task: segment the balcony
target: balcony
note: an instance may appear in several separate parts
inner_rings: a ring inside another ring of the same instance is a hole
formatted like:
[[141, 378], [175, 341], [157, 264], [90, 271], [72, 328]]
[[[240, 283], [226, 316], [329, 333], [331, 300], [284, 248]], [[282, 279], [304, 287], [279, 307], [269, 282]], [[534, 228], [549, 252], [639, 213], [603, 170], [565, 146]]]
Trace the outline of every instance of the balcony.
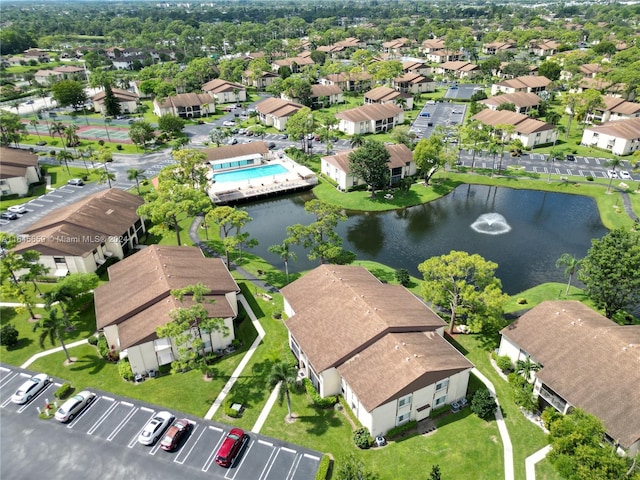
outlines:
[[567, 406], [567, 402], [563, 399], [557, 395], [550, 392], [546, 389], [543, 386], [540, 390], [539, 395], [546, 401], [560, 412], [564, 413]]

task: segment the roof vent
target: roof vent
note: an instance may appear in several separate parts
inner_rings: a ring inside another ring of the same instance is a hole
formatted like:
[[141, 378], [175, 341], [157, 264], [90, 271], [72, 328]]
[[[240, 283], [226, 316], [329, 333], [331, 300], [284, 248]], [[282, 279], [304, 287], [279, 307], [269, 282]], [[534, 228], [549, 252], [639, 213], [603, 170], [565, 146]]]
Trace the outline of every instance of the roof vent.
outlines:
[[374, 307], [374, 311], [377, 311], [379, 309], [376, 307]]
[[114, 211], [113, 209], [109, 209], [105, 212], [107, 215], [111, 215]]
[[627, 351], [627, 347], [622, 347], [622, 349], [623, 351]]
[[395, 350], [399, 350], [400, 346], [399, 348], [399, 345], [395, 345]]
[[403, 340], [402, 345], [405, 346], [406, 346], [406, 344]]
[[560, 314], [559, 310], [557, 313], [556, 311], [556, 315], [559, 315]]
[[405, 361], [408, 362], [409, 362], [410, 358], [411, 357], [406, 357]]
[[571, 321], [571, 325], [575, 325], [575, 321]]
[[418, 354], [414, 353], [413, 357], [414, 356], [416, 358], [418, 358]]

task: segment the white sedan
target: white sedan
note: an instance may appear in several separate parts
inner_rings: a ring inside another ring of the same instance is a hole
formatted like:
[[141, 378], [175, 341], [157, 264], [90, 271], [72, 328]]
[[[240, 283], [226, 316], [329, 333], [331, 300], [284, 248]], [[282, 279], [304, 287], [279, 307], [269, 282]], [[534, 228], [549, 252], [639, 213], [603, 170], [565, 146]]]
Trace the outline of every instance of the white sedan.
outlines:
[[608, 170], [607, 172], [607, 176], [610, 178], [615, 179], [619, 178], [618, 173], [614, 170]]
[[18, 404], [23, 404], [28, 402], [49, 384], [52, 380], [45, 374], [37, 374], [22, 384], [14, 394], [11, 399], [12, 402]]
[[19, 214], [23, 214], [27, 212], [27, 211], [26, 207], [22, 204], [18, 204], [20, 205], [16, 205], [8, 207], [7, 210], [11, 212]]
[[175, 418], [172, 414], [166, 411], [162, 411], [153, 416], [145, 426], [139, 435], [138, 442], [144, 445], [154, 445], [158, 439], [162, 436], [164, 432], [171, 424]]
[[224, 121], [223, 124], [224, 127], [233, 127], [235, 126], [235, 122], [233, 121]]
[[87, 406], [92, 402], [95, 397], [95, 393], [85, 390], [70, 398], [60, 407], [58, 409], [55, 414], [55, 419], [61, 422], [65, 422], [70, 421]]
[[[621, 179], [631, 180], [632, 178], [628, 171], [624, 170], [622, 170], [618, 172]], [[11, 206], [9, 209], [10, 210]]]

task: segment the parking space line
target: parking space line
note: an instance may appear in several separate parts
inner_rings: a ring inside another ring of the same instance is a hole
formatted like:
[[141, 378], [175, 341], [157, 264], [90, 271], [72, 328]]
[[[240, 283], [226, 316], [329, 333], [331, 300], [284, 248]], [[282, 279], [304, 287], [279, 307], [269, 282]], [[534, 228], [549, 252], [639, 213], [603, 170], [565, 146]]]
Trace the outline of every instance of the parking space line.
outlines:
[[40, 197], [39, 200], [40, 201], [48, 202], [49, 203], [53, 203], [53, 200], [45, 199], [44, 197]]
[[[251, 449], [256, 442], [252, 442], [248, 449], [244, 453], [240, 462], [234, 470], [232, 476], [228, 476], [229, 472], [226, 473], [224, 478], [230, 480], [234, 480], [239, 470], [241, 469], [244, 462], [250, 456], [249, 453]], [[243, 448], [241, 447], [240, 451]]]
[[52, 194], [54, 193], [50, 193], [46, 195], [52, 197], [57, 198], [63, 198], [63, 196], [62, 195]]
[[[179, 452], [173, 461], [181, 465], [185, 462], [187, 458], [197, 443], [196, 439], [193, 444], [189, 450], [185, 453], [184, 458], [181, 459], [181, 455], [185, 450], [183, 445]], [[190, 422], [193, 424], [193, 428], [187, 440], [188, 441], [194, 438], [195, 433], [197, 428], [198, 428], [198, 424], [194, 422]], [[204, 429], [199, 438], [201, 437], [205, 430]]]
[[266, 445], [272, 447], [273, 445], [273, 443], [268, 442], [261, 439], [259, 439], [258, 442], [259, 443], [263, 445]]
[[213, 449], [211, 453], [205, 462], [201, 470], [206, 473], [213, 462], [214, 462], [215, 454], [217, 452], [217, 448]]
[[[129, 402], [123, 401], [119, 402], [123, 405], [131, 407], [133, 406], [133, 404]], [[140, 407], [143, 408], [145, 407]]]
[[279, 449], [275, 449], [273, 450], [272, 450], [271, 454], [264, 467], [259, 478], [259, 479], [263, 479], [267, 477], [278, 455], [280, 450]]
[[[112, 441], [113, 439], [119, 432], [133, 415], [137, 412], [138, 408], [136, 407], [137, 408], [132, 408], [129, 412], [125, 417], [116, 427], [107, 438], [107, 441]], [[121, 402], [119, 403], [123, 404], [126, 402]]]
[[306, 453], [305, 452], [304, 457], [307, 458], [311, 459], [315, 461], [319, 461], [320, 459], [320, 457]]
[[[140, 407], [140, 410], [148, 412], [154, 412], [156, 411], [147, 407]], [[123, 401], [122, 403], [124, 403]], [[130, 403], [129, 405], [131, 405]]]
[[28, 407], [32, 405], [34, 401], [42, 396], [50, 387], [55, 385], [60, 386], [60, 384], [58, 383], [50, 383], [27, 402], [19, 408], [17, 412], [19, 413], [23, 413]]
[[0, 383], [0, 389], [5, 388], [3, 387], [17, 376], [20, 373], [16, 372], [14, 374], [7, 377], [4, 381]]
[[89, 435], [93, 434], [98, 427], [104, 422], [110, 413], [114, 410], [117, 405], [113, 398], [107, 397], [102, 397], [105, 399], [112, 402], [112, 403], [105, 413], [94, 423], [92, 427], [91, 426], [87, 432], [88, 436]]
[[106, 396], [102, 396], [102, 398], [104, 398], [106, 400], [110, 401], [114, 401], [115, 399], [111, 397]]
[[289, 448], [287, 447], [280, 447], [280, 450], [282, 450], [286, 452], [293, 453], [297, 453], [297, 451]]
[[79, 420], [83, 414], [86, 414], [99, 400], [101, 398], [96, 396], [86, 408], [67, 425], [67, 428], [72, 429]]
[[302, 455], [296, 455], [296, 457], [288, 473], [286, 478], [287, 480], [293, 477], [293, 476], [297, 470], [299, 464], [303, 457]]
[[215, 431], [221, 432], [225, 431], [221, 428], [213, 426], [209, 426], [209, 428]]

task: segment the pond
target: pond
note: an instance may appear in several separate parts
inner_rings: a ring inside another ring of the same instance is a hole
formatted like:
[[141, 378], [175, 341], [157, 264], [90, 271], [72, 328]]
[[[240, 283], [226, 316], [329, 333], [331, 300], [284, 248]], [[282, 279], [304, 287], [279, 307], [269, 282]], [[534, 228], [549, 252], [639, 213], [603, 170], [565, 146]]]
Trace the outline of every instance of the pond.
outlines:
[[[585, 257], [593, 239], [601, 237], [608, 232], [600, 220], [595, 201], [591, 198], [575, 195], [462, 184], [447, 196], [433, 202], [400, 210], [384, 212], [347, 212], [348, 220], [339, 225], [337, 231], [343, 239], [345, 248], [354, 252], [359, 260], [373, 260], [395, 268], [405, 268], [413, 275], [420, 277], [417, 266], [428, 258], [459, 250], [477, 254], [498, 264], [497, 276], [502, 280], [504, 291], [511, 295], [548, 281], [567, 282], [563, 270], [555, 267], [556, 260], [565, 252], [579, 258]], [[298, 223], [307, 224], [313, 221], [313, 217], [304, 211], [304, 203], [314, 198], [310, 192], [265, 200], [243, 206], [254, 220], [244, 229], [261, 243], [251, 251], [283, 270], [282, 259], [266, 250], [271, 245], [281, 243], [286, 236], [286, 226]], [[313, 268], [318, 265], [318, 261], [309, 261], [305, 250], [296, 247], [297, 260], [288, 262], [290, 271], [297, 272]]]

